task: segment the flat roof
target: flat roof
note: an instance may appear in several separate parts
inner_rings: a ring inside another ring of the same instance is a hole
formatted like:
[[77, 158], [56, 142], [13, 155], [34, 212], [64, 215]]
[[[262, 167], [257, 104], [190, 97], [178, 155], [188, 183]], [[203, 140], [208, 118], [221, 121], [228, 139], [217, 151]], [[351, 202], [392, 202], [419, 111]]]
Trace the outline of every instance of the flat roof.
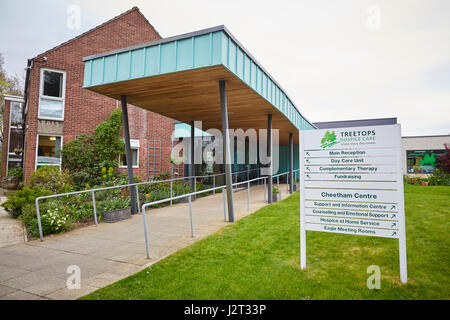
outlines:
[[3, 96], [5, 100], [20, 102], [24, 102], [24, 98], [21, 96], [12, 95], [4, 94]]
[[[230, 115], [230, 127], [243, 128], [245, 120], [254, 123], [248, 127], [263, 128], [267, 127], [267, 113], [273, 114], [275, 124], [285, 131], [312, 129], [316, 127], [304, 117], [288, 95], [274, 79], [223, 25], [198, 31], [85, 57], [84, 88], [117, 99], [122, 95], [127, 95], [127, 100], [132, 104], [186, 123], [193, 120], [204, 120], [206, 126], [219, 128], [220, 110], [218, 87], [218, 80], [227, 80], [228, 107], [231, 115], [240, 113], [241, 118], [234, 120]], [[205, 113], [218, 111], [219, 107], [219, 118], [208, 117]]]
[[431, 135], [415, 136], [402, 136], [402, 138], [425, 138], [442, 137], [449, 137], [450, 139], [450, 134], [446, 135]]
[[369, 126], [380, 125], [386, 125], [397, 124], [397, 118], [393, 117], [394, 118], [381, 118], [367, 119], [345, 120], [337, 121], [319, 122], [315, 122], [316, 127], [320, 129], [338, 128], [353, 127]]

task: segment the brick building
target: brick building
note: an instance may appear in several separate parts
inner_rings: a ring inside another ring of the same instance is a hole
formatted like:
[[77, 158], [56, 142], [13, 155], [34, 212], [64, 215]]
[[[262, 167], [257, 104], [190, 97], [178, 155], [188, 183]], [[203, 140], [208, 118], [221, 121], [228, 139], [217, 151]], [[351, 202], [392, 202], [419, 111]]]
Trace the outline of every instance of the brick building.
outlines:
[[[71, 141], [81, 134], [91, 134], [97, 125], [106, 119], [114, 108], [120, 107], [119, 101], [82, 89], [84, 65], [81, 58], [94, 54], [161, 39], [160, 35], [136, 7], [85, 33], [39, 55], [28, 61], [27, 78], [24, 98], [5, 96], [4, 137], [2, 151], [1, 177], [6, 176], [8, 169], [20, 165], [22, 156], [15, 153], [14, 149], [22, 148], [22, 133], [19, 113], [23, 111], [25, 122], [24, 171], [25, 183], [36, 168], [43, 165], [62, 165], [58, 152], [64, 143]], [[171, 148], [171, 134], [174, 128], [174, 120], [130, 105], [128, 109], [130, 128], [130, 134], [133, 157], [134, 174], [147, 180], [151, 175], [169, 171], [169, 160]], [[125, 157], [120, 157], [118, 166], [126, 170]]]

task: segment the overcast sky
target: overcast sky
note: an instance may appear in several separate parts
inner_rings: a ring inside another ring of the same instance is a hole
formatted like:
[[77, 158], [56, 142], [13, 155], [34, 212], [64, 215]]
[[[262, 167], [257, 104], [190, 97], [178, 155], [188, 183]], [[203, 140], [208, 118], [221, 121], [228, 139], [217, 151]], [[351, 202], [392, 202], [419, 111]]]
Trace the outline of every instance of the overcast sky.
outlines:
[[[404, 135], [450, 134], [450, 0], [390, 0], [382, 1], [348, 0], [308, 1], [304, 0], [250, 1], [151, 0], [139, 1], [115, 0], [13, 0], [0, 0], [0, 52], [4, 55], [7, 72], [23, 78], [26, 60], [92, 28], [134, 6], [138, 7], [162, 36], [166, 37], [224, 24], [285, 89], [302, 113], [312, 122], [387, 117], [397, 117]], [[80, 28], [71, 29], [67, 27], [68, 14], [67, 10], [70, 5], [77, 5], [81, 11]]]

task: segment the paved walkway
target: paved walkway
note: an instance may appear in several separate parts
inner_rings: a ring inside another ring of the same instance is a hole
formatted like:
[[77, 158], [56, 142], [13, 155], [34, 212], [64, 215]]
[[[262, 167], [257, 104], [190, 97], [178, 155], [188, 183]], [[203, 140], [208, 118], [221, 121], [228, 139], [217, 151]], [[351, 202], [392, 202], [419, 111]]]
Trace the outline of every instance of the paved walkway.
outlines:
[[[195, 237], [191, 238], [188, 203], [177, 204], [172, 207], [159, 208], [148, 211], [147, 218], [149, 232], [151, 259], [146, 259], [142, 215], [136, 215], [125, 221], [112, 224], [101, 223], [98, 227], [91, 226], [60, 235], [48, 237], [43, 241], [36, 240], [0, 248], [0, 299], [75, 299], [137, 272], [149, 265], [217, 231], [229, 223], [224, 222], [222, 193], [198, 199], [192, 203]], [[234, 192], [235, 212], [236, 220], [246, 216], [264, 206], [263, 199], [263, 186], [251, 187], [251, 202], [250, 211], [247, 211], [247, 190]], [[65, 272], [72, 264], [81, 268], [81, 289], [67, 289], [66, 282], [70, 274]], [[284, 198], [286, 195], [286, 185], [280, 186]]]
[[[26, 241], [22, 222], [19, 220], [13, 218], [6, 212], [4, 208], [0, 206], [0, 248], [14, 244], [19, 243]], [[6, 196], [0, 196], [0, 204], [6, 201]]]

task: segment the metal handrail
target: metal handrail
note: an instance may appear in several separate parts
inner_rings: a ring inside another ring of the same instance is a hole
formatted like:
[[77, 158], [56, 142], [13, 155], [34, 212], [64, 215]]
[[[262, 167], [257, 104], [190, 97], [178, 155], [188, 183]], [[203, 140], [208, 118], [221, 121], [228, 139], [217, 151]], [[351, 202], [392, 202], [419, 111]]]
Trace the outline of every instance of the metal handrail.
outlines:
[[[50, 195], [37, 197], [35, 200], [36, 209], [39, 234], [40, 239], [43, 240], [43, 234], [41, 218], [39, 207], [39, 201], [41, 200], [79, 194], [90, 193], [92, 194], [93, 207], [94, 213], [94, 221], [96, 226], [98, 226], [98, 219], [96, 210], [95, 199], [95, 192], [100, 191], [122, 188], [129, 188], [135, 186], [136, 188], [138, 207], [140, 210], [139, 198], [139, 194], [138, 187], [141, 185], [146, 185], [158, 183], [164, 183], [171, 182], [171, 198], [173, 193], [172, 186], [172, 182], [182, 180], [187, 180], [199, 178], [204, 178], [216, 176], [220, 175], [224, 175], [226, 173], [219, 173], [219, 174], [199, 176], [191, 176], [174, 178], [162, 180], [153, 180], [142, 182], [131, 183], [131, 184], [113, 186], [97, 188], [90, 189]], [[255, 168], [247, 170], [249, 171], [259, 170], [259, 168]], [[246, 172], [246, 171], [242, 171], [233, 173], [231, 174]]]
[[[144, 234], [145, 238], [146, 250], [147, 258], [150, 259], [150, 252], [148, 234], [147, 226], [146, 209], [151, 206], [179, 199], [189, 197], [189, 209], [191, 232], [191, 236], [194, 237], [194, 232], [192, 210], [192, 204], [191, 206], [192, 196], [197, 196], [195, 195], [214, 191], [212, 190], [222, 189], [223, 199], [224, 213], [224, 217], [226, 221], [226, 214], [225, 193], [223, 189], [227, 189], [225, 185], [223, 186], [215, 187], [203, 190], [197, 191], [186, 194], [165, 199], [158, 200], [151, 202], [143, 204], [141, 210], [143, 218]], [[264, 180], [268, 179], [268, 176], [260, 177], [245, 181], [234, 183], [231, 184], [231, 187], [246, 183], [248, 186], [248, 191], [247, 210], [250, 211], [250, 183], [259, 180]], [[264, 192], [264, 198], [265, 196], [265, 190]]]

